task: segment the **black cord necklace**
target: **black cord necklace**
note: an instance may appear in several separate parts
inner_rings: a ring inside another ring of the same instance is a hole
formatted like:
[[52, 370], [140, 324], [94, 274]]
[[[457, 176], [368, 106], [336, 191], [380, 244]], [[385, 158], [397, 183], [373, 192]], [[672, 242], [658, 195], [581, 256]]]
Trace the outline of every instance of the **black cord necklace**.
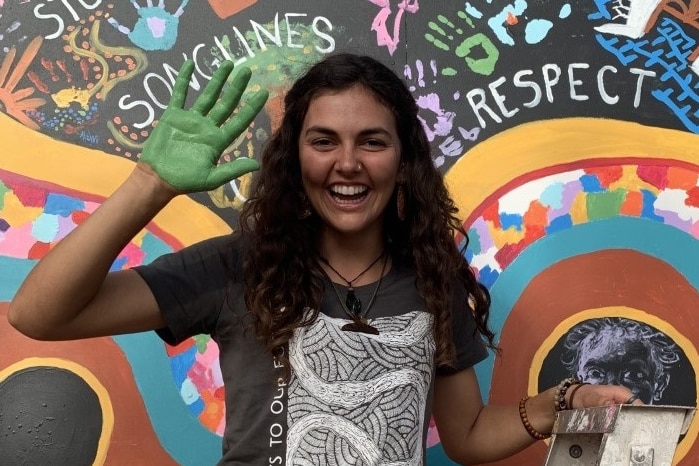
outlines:
[[360, 300], [356, 296], [353, 283], [371, 269], [385, 254], [385, 249], [371, 264], [351, 280], [347, 279], [334, 268], [325, 257], [320, 256], [320, 260], [325, 264], [341, 279], [347, 283], [348, 289], [345, 301], [344, 302], [346, 308], [353, 315], [362, 313], [362, 305]]
[[[373, 304], [381, 284], [387, 263], [387, 256], [383, 250], [382, 253], [364, 270], [352, 280], [348, 280], [343, 276], [329, 263], [327, 259], [321, 256], [320, 260], [324, 263], [340, 278], [347, 283], [348, 287], [347, 295], [343, 301], [334, 283], [330, 280], [331, 285], [344, 311], [353, 321], [342, 326], [342, 331], [349, 331], [366, 333], [378, 335], [379, 331], [374, 327], [369, 325], [366, 317]], [[373, 267], [382, 257], [384, 259], [380, 276], [369, 302], [363, 311], [361, 301], [356, 295], [352, 283]]]

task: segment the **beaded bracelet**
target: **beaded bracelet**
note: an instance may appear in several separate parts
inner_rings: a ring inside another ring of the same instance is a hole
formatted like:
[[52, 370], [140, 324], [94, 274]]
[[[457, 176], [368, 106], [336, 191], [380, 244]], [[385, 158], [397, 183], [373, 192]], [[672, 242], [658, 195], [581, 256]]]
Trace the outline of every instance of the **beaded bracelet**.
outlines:
[[519, 414], [523, 425], [530, 436], [537, 440], [543, 440], [549, 438], [551, 434], [544, 434], [539, 432], [535, 429], [533, 427], [529, 421], [526, 411], [526, 402], [529, 398], [529, 396], [525, 396], [519, 400]]
[[570, 410], [571, 409], [576, 409], [574, 408], [574, 404], [573, 402], [574, 396], [578, 389], [585, 385], [589, 385], [589, 383], [585, 382], [583, 382], [576, 385], [570, 390], [570, 394], [568, 403], [567, 404]]
[[564, 410], [569, 409], [568, 404], [565, 399], [565, 395], [567, 391], [572, 385], [581, 383], [580, 381], [574, 378], [567, 378], [559, 383], [554, 394], [554, 407], [556, 412]]

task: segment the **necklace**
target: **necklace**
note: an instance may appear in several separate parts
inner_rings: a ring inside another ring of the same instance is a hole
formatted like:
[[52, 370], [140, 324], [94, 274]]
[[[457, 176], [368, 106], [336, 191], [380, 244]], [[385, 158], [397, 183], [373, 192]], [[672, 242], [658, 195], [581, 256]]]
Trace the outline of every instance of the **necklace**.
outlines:
[[347, 283], [348, 289], [344, 304], [344, 309], [348, 310], [353, 315], [362, 313], [362, 305], [360, 300], [356, 296], [354, 288], [352, 284], [372, 268], [385, 254], [385, 249], [371, 264], [351, 280], [347, 279], [334, 268], [325, 257], [320, 256], [320, 260], [325, 264], [340, 278]]
[[[321, 256], [321, 260], [334, 272], [343, 280], [348, 283], [348, 291], [345, 300], [343, 301], [334, 283], [330, 280], [331, 285], [340, 304], [345, 313], [353, 320], [340, 328], [344, 331], [348, 331], [365, 333], [378, 335], [379, 331], [374, 327], [369, 325], [366, 317], [373, 304], [381, 284], [387, 263], [387, 257], [384, 250], [371, 264], [351, 281], [348, 280], [333, 268], [325, 258]], [[355, 293], [352, 283], [373, 267], [381, 258], [384, 258], [381, 273], [378, 282], [366, 307], [363, 311], [361, 302]]]

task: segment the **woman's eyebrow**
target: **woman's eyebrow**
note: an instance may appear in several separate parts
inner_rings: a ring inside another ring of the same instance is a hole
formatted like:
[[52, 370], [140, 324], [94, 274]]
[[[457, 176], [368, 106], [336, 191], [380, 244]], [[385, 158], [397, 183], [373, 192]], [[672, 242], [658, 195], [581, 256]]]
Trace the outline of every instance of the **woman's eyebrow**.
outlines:
[[[391, 132], [382, 127], [372, 127], [361, 130], [359, 133], [360, 136], [375, 135], [382, 135], [391, 136]], [[337, 131], [330, 128], [318, 125], [310, 127], [306, 129], [305, 134], [313, 132], [324, 134], [337, 134]]]

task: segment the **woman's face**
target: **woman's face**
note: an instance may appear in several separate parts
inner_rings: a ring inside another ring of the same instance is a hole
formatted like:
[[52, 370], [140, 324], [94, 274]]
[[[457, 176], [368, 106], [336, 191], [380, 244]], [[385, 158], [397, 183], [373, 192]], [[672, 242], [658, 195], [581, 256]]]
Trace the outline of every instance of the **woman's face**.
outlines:
[[311, 101], [301, 129], [299, 140], [299, 151], [302, 181], [305, 192], [314, 210], [324, 222], [328, 230], [343, 235], [381, 234], [384, 212], [395, 188], [401, 157], [401, 151], [395, 118], [389, 109], [375, 98], [370, 92], [359, 86], [355, 86], [344, 91], [320, 94]]

